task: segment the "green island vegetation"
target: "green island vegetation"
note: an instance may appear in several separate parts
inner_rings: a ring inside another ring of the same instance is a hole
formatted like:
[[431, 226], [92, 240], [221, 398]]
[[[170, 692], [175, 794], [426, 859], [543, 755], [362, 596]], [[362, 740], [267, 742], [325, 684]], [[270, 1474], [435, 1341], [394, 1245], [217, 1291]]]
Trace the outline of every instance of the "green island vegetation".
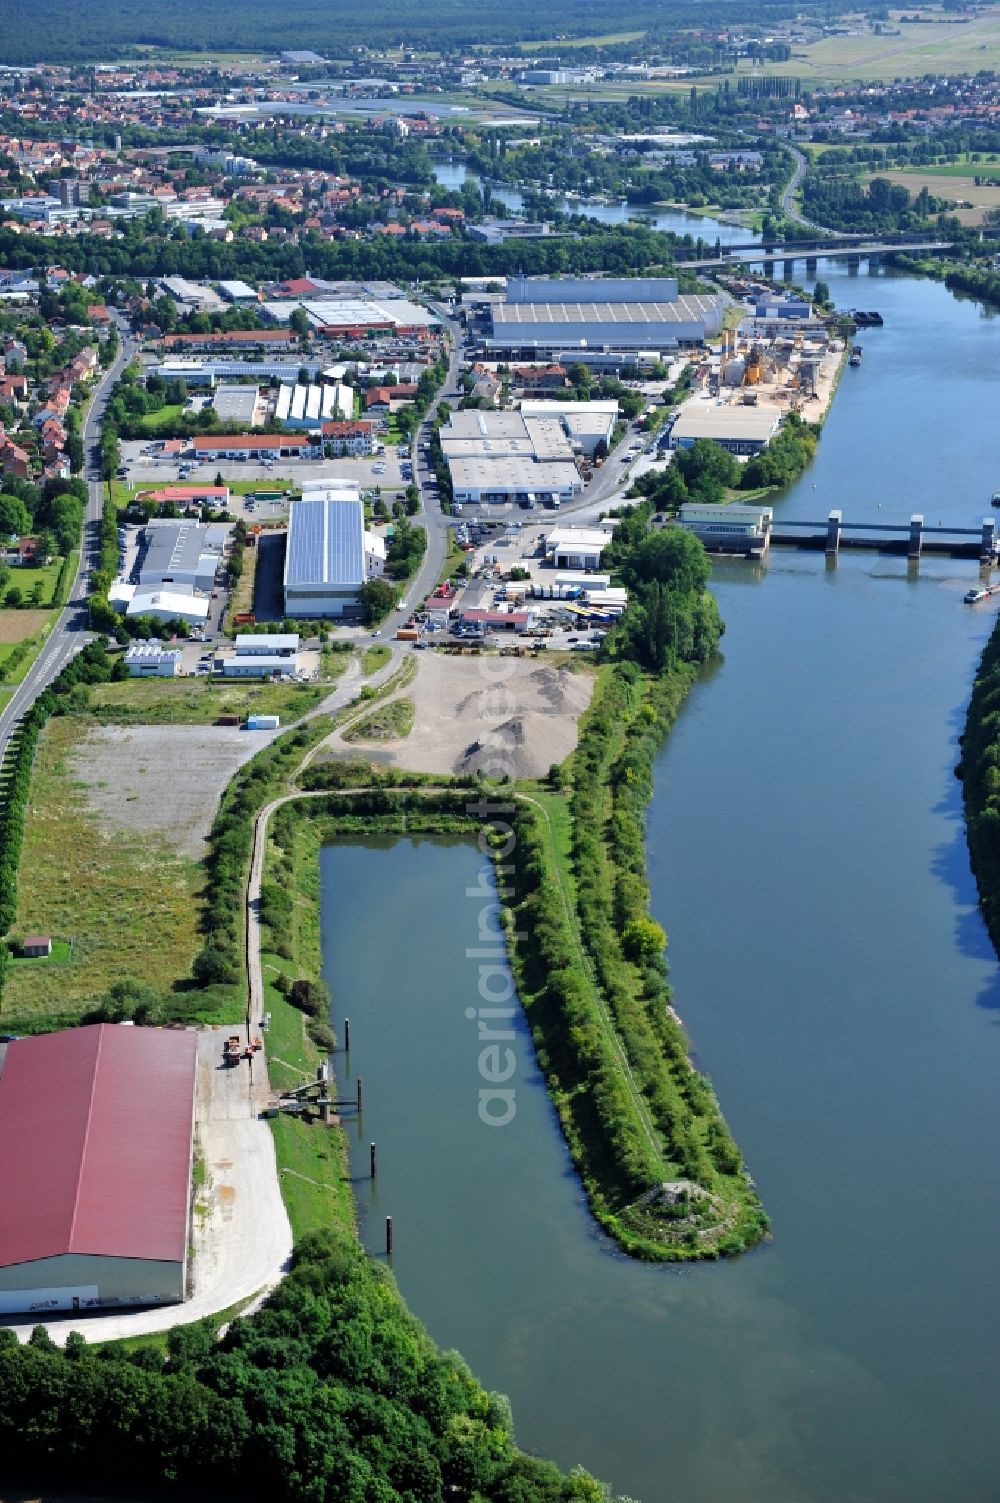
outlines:
[[995, 949], [1000, 953], [1000, 628], [998, 624], [983, 652], [974, 682], [961, 743], [961, 761], [956, 771], [962, 780], [966, 828], [972, 867], [979, 893], [979, 906]]

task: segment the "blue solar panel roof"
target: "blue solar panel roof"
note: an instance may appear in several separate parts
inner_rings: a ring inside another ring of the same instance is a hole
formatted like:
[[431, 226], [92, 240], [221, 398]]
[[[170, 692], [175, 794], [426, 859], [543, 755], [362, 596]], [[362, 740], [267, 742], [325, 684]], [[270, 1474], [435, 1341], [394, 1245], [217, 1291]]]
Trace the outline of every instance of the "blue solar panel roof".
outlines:
[[291, 505], [285, 576], [285, 584], [293, 587], [360, 584], [364, 581], [363, 514], [361, 500], [353, 498], [302, 499]]

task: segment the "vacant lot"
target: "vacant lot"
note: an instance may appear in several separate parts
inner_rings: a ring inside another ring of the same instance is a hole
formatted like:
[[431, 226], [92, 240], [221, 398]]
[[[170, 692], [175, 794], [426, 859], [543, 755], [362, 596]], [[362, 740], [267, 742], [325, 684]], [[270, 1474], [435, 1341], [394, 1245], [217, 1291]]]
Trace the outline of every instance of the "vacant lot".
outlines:
[[578, 720], [591, 698], [594, 679], [589, 671], [535, 660], [496, 657], [462, 658], [427, 652], [420, 656], [417, 677], [409, 689], [415, 709], [413, 728], [407, 738], [388, 744], [352, 742], [349, 748], [336, 733], [327, 745], [335, 756], [363, 748], [372, 759], [431, 773], [507, 772], [514, 777], [538, 777], [569, 754], [576, 745]]
[[242, 682], [216, 685], [201, 678], [184, 677], [172, 679], [130, 679], [94, 687], [90, 700], [91, 710], [103, 720], [165, 724], [211, 725], [220, 715], [280, 714], [284, 724], [306, 713], [319, 703], [326, 691], [318, 686]]
[[0, 609], [0, 644], [12, 644], [22, 641], [44, 627], [49, 620], [50, 612], [43, 609]]
[[167, 845], [174, 853], [200, 859], [205, 855], [205, 841], [222, 793], [237, 769], [273, 738], [273, 733], [248, 732], [234, 727], [143, 726], [88, 726], [85, 721], [66, 760], [74, 787], [82, 791], [105, 836], [150, 837]]
[[[1000, 186], [976, 186], [971, 176], [964, 176], [966, 169], [960, 169], [956, 175], [945, 175], [945, 168], [932, 173], [914, 169], [882, 172], [878, 175], [894, 184], [905, 187], [911, 195], [916, 195], [925, 187], [929, 193], [937, 197], [972, 206], [954, 211], [960, 222], [966, 225], [982, 225], [986, 211], [1000, 207]], [[992, 172], [1000, 176], [996, 169], [987, 167], [980, 170], [988, 175]]]
[[[878, 36], [866, 30], [855, 35], [827, 37], [805, 47], [794, 47], [789, 62], [767, 64], [767, 72], [801, 77], [803, 82], [844, 81], [855, 79], [890, 79], [927, 73], [946, 74], [996, 69], [1000, 64], [1000, 6], [990, 6], [969, 20], [935, 19], [914, 24], [900, 19], [898, 12], [884, 26], [898, 34]], [[751, 72], [749, 63], [740, 66], [739, 75]]]
[[[36, 758], [19, 875], [17, 932], [45, 932], [74, 943], [70, 963], [50, 968], [11, 967], [5, 986], [4, 1013], [8, 1021], [79, 1014], [117, 978], [136, 977], [165, 992], [186, 973], [199, 944], [197, 932], [198, 895], [203, 875], [198, 863], [149, 825], [103, 822], [92, 802], [98, 788], [115, 789], [127, 809], [138, 811], [139, 803], [121, 783], [124, 760], [112, 737], [73, 717], [51, 719], [42, 736]], [[153, 757], [132, 746], [135, 764], [147, 766], [146, 793], [152, 798], [155, 788], [163, 805], [182, 799], [177, 763], [160, 751]], [[162, 746], [163, 731], [153, 732]]]

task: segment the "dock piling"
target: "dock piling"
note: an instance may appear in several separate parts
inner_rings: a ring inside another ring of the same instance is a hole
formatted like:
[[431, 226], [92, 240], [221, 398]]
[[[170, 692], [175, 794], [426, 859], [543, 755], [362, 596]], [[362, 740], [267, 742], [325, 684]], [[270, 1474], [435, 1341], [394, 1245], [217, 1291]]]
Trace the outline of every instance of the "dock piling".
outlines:
[[344, 1024], [344, 1048], [346, 1052], [350, 1052], [350, 1019], [345, 1017]]
[[357, 1109], [359, 1113], [362, 1111], [363, 1105], [363, 1084], [362, 1077], [357, 1077]]
[[393, 1250], [393, 1225], [391, 1216], [386, 1216], [386, 1228], [385, 1232], [386, 1242], [386, 1253], [387, 1257], [391, 1258]]
[[376, 1144], [373, 1140], [370, 1144], [370, 1176], [373, 1181], [377, 1178], [377, 1151]]

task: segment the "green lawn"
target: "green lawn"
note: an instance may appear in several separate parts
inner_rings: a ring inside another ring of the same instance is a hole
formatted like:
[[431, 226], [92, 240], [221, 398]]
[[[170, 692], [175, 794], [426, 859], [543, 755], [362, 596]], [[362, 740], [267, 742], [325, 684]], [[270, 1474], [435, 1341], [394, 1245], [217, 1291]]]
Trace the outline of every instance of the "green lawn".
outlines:
[[90, 712], [101, 719], [121, 722], [211, 724], [221, 715], [262, 713], [281, 715], [283, 725], [317, 707], [326, 692], [324, 687], [312, 684], [230, 683], [213, 683], [201, 678], [186, 677], [174, 679], [131, 679], [95, 686], [91, 691]]
[[166, 429], [172, 429], [179, 423], [184, 410], [181, 404], [171, 404], [165, 406], [157, 412], [145, 414], [140, 418], [139, 422], [144, 434], [151, 436], [156, 436]]
[[64, 965], [70, 962], [72, 954], [72, 941], [53, 937], [52, 942], [52, 954], [47, 957], [40, 957], [12, 956], [9, 964], [14, 967], [45, 969], [55, 965]]
[[59, 558], [52, 562], [35, 567], [20, 567], [12, 570], [6, 584], [0, 593], [4, 598], [12, 588], [20, 591], [23, 603], [45, 607], [51, 604], [63, 560]]

